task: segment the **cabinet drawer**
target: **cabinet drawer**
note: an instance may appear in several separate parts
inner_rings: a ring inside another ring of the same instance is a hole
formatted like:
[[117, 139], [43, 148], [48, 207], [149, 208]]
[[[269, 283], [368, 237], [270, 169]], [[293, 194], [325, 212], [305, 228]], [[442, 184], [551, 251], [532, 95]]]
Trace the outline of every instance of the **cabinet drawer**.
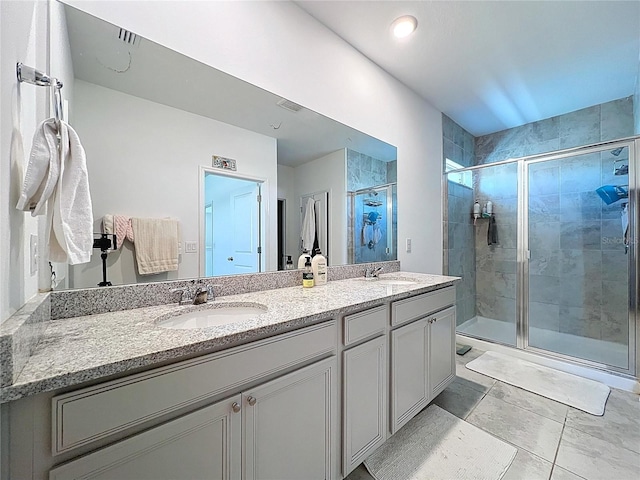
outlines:
[[248, 344], [105, 383], [53, 397], [52, 402], [52, 449], [54, 456], [164, 415], [175, 410], [238, 388], [248, 383], [335, 351], [336, 347], [336, 321], [331, 321]]
[[365, 311], [345, 316], [343, 321], [344, 337], [343, 341], [345, 346], [353, 344], [359, 341], [372, 336], [383, 333], [387, 322], [387, 306], [383, 305]]
[[455, 286], [442, 289], [416, 296], [408, 299], [397, 301], [392, 303], [392, 314], [391, 318], [392, 326], [399, 325], [422, 317], [428, 314], [445, 308], [455, 303]]

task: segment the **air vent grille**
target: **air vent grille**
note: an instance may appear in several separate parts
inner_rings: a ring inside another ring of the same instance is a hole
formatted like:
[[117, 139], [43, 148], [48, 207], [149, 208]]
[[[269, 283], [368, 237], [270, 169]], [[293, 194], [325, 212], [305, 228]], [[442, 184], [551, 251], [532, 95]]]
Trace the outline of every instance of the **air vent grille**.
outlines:
[[133, 47], [138, 45], [140, 37], [136, 34], [120, 27], [118, 35], [118, 39], [128, 45]]
[[304, 108], [302, 106], [291, 101], [283, 98], [277, 102], [277, 105], [292, 112], [297, 112], [299, 111]]

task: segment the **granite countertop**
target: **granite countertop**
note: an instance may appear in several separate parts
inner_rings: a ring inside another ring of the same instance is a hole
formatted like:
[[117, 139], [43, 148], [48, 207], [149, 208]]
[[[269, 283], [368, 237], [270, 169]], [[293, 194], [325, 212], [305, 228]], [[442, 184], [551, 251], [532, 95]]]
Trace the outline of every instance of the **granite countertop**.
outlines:
[[[460, 278], [407, 272], [397, 272], [380, 276], [412, 280], [416, 283], [405, 285], [387, 285], [359, 278], [328, 282], [325, 286], [307, 289], [300, 286], [218, 297], [213, 302], [199, 306], [170, 304], [48, 321], [42, 338], [14, 383], [0, 390], [0, 402], [5, 402], [90, 381], [140, 368], [211, 352], [274, 335], [387, 302], [453, 285]], [[155, 324], [159, 319], [193, 310], [212, 308], [214, 304], [235, 302], [254, 303], [266, 306], [268, 311], [246, 321], [208, 328], [185, 330], [163, 328]]]

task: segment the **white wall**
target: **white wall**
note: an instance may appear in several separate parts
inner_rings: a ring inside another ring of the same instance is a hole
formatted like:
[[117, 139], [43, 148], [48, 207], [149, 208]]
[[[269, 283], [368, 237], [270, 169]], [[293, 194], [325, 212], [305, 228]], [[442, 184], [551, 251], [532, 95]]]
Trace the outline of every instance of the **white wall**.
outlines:
[[[139, 217], [172, 217], [180, 220], [182, 241], [199, 241], [199, 165], [211, 166], [212, 154], [237, 159], [237, 173], [266, 179], [269, 183], [263, 196], [267, 198], [269, 206], [275, 210], [277, 189], [276, 143], [275, 139], [200, 116], [128, 95], [76, 79], [75, 92], [74, 125], [85, 147], [95, 223], [94, 231], [99, 233], [101, 218], [108, 213]], [[182, 254], [178, 271], [150, 276], [137, 276], [134, 266], [134, 251], [128, 241], [122, 250], [110, 254], [108, 260], [108, 278], [113, 284], [132, 283], [138, 281], [153, 281], [176, 278], [198, 277], [199, 254]], [[71, 287], [93, 287], [102, 279], [100, 253], [96, 250], [90, 263], [72, 267], [70, 273]], [[267, 268], [277, 268], [275, 215], [268, 216], [274, 218], [273, 225], [266, 225]]]
[[[404, 269], [422, 272], [440, 273], [442, 264], [441, 173], [442, 143], [441, 113], [365, 57], [294, 4], [287, 2], [188, 1], [172, 2], [142, 1], [98, 1], [64, 0], [69, 4], [293, 101], [396, 146], [398, 150], [398, 214], [399, 244], [404, 246], [406, 237], [413, 238], [413, 252], [407, 255], [402, 248], [398, 255]], [[426, 211], [421, 207], [426, 204], [433, 207]]]
[[29, 268], [29, 236], [38, 234], [38, 219], [15, 209], [26, 168], [26, 159], [31, 148], [32, 138], [38, 123], [47, 117], [47, 89], [23, 83], [19, 85], [16, 75], [16, 63], [21, 62], [44, 71], [48, 69], [47, 54], [48, 50], [47, 31], [47, 4], [42, 1], [0, 1], [0, 110], [0, 323], [22, 306], [26, 301], [37, 292], [37, 274], [31, 276]]
[[[67, 122], [73, 123], [74, 85], [74, 74], [66, 21], [63, 4], [52, 0], [49, 4], [49, 22], [50, 62], [49, 73], [63, 83], [62, 96], [67, 108], [64, 117]], [[40, 259], [39, 272], [39, 287], [45, 289], [51, 285], [51, 271], [48, 264], [48, 245], [42, 240], [39, 244], [39, 255]], [[53, 263], [53, 267], [56, 274], [56, 281], [54, 288], [62, 289], [67, 287], [68, 273], [68, 264]], [[46, 221], [40, 223], [39, 235], [42, 239], [46, 238], [44, 230]]]
[[[329, 190], [329, 245], [328, 260], [330, 265], [341, 265], [347, 263], [347, 217], [346, 182], [346, 152], [344, 148], [328, 155], [294, 168], [295, 176], [295, 199], [294, 204], [298, 207], [298, 211], [288, 215], [289, 223], [288, 228], [299, 233], [301, 229], [301, 225], [299, 209], [301, 196]], [[322, 253], [327, 255], [327, 251]]]

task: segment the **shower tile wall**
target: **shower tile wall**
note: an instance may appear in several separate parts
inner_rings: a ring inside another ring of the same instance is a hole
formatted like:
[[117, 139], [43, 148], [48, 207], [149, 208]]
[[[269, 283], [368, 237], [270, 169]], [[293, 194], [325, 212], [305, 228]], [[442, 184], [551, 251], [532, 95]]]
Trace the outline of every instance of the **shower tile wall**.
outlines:
[[365, 188], [391, 183], [397, 181], [397, 161], [389, 162], [385, 162], [350, 149], [347, 149], [347, 191], [354, 191]]
[[[366, 251], [355, 248], [354, 238], [356, 238], [361, 226], [358, 228], [354, 219], [363, 215], [362, 205], [358, 205], [354, 196], [351, 192], [362, 189], [397, 182], [397, 161], [386, 162], [347, 148], [347, 199], [348, 203], [347, 212], [347, 231], [348, 239], [347, 246], [349, 263], [359, 263], [386, 260], [390, 258], [386, 255], [382, 259], [380, 252]], [[397, 232], [397, 202], [394, 195], [393, 210], [393, 221], [392, 225], [393, 233]], [[386, 223], [383, 232], [386, 239]]]
[[475, 197], [482, 206], [488, 201], [492, 201], [498, 235], [498, 244], [488, 245], [487, 236], [489, 225], [489, 219], [478, 219], [474, 228], [476, 266], [476, 312], [479, 316], [511, 323], [516, 322], [516, 258], [517, 224], [517, 167], [515, 163], [484, 168], [474, 172], [474, 185]]
[[632, 96], [617, 100], [510, 129], [475, 138], [475, 165], [483, 164], [575, 147], [632, 136], [634, 132], [634, 116]]
[[[608, 151], [593, 155], [584, 155], [532, 165], [529, 178], [530, 290], [530, 324], [545, 329], [621, 343], [628, 342], [627, 295], [627, 258], [621, 241], [620, 204], [606, 205], [594, 190], [602, 185], [627, 183], [629, 178], [613, 175], [613, 161], [629, 154], [626, 150], [617, 158]], [[634, 135], [633, 106], [629, 97], [476, 139], [477, 164], [487, 163]], [[501, 258], [484, 243], [480, 232], [476, 240], [478, 314], [502, 320], [509, 319], [511, 304], [494, 299], [499, 291], [505, 299], [509, 299], [513, 288], [508, 270], [515, 272], [515, 264], [505, 263], [516, 259], [508, 255], [511, 244], [515, 248], [515, 233], [511, 227], [516, 200], [503, 205], [497, 188], [504, 185], [498, 169], [481, 170], [477, 180], [478, 196], [490, 198], [494, 202], [500, 238]]]
[[[453, 182], [448, 182], [448, 221], [444, 225], [444, 231], [448, 232], [447, 269], [448, 274], [462, 277], [462, 282], [458, 284], [456, 291], [457, 297], [457, 324], [459, 325], [476, 316], [476, 265], [474, 242], [474, 233], [471, 216], [474, 198], [472, 189]], [[463, 166], [472, 166], [474, 157], [474, 137], [445, 115], [443, 115], [443, 165], [447, 158]]]

